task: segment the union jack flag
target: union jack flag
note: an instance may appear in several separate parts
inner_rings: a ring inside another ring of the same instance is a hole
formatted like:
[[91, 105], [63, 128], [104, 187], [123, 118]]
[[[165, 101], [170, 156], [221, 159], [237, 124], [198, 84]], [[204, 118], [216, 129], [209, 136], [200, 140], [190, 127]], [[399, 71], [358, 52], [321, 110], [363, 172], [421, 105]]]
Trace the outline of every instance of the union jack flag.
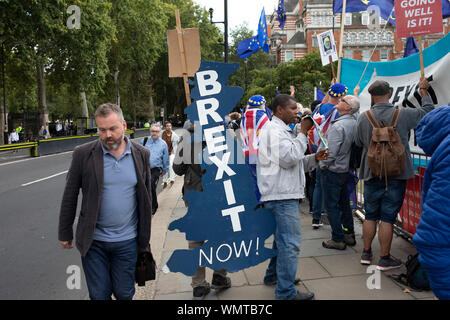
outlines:
[[240, 126], [241, 141], [244, 153], [246, 158], [248, 158], [250, 164], [256, 164], [257, 157], [259, 145], [259, 136], [261, 131], [266, 125], [270, 123], [269, 118], [265, 111], [258, 108], [249, 108], [245, 113], [242, 118]]
[[[338, 112], [335, 107], [324, 114], [320, 114], [318, 106], [312, 115], [313, 118], [319, 126], [321, 136], [324, 138], [327, 131], [332, 121], [336, 119]], [[316, 153], [321, 143], [321, 139], [320, 139], [318, 130], [315, 130], [314, 125], [309, 132], [309, 147], [311, 153]]]

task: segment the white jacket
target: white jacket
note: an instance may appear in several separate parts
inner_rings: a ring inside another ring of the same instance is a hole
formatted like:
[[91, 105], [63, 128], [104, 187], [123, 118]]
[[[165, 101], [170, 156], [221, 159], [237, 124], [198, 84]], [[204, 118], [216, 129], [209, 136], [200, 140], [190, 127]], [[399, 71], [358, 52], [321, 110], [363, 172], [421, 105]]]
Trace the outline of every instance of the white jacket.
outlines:
[[260, 134], [260, 140], [257, 167], [257, 181], [259, 190], [261, 194], [261, 201], [284, 200], [304, 198], [305, 176], [304, 172], [312, 170], [318, 166], [314, 155], [305, 156], [304, 154], [307, 149], [307, 138], [303, 133], [294, 138], [293, 130], [280, 119], [274, 115], [271, 122]]

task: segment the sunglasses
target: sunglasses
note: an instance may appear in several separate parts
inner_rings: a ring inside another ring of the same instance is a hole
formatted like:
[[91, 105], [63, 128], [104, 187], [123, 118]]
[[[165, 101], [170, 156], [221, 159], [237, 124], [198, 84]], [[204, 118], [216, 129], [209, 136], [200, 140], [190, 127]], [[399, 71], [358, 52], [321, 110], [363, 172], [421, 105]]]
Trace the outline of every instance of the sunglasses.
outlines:
[[351, 105], [347, 102], [346, 102], [344, 98], [342, 98], [339, 100], [345, 103], [349, 106]]

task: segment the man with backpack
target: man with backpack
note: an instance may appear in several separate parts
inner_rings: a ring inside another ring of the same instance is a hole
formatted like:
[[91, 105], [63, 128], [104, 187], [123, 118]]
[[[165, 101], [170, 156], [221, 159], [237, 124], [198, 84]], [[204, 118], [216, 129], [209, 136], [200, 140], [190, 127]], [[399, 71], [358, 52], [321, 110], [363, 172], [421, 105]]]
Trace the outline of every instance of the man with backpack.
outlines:
[[435, 108], [427, 90], [430, 86], [426, 79], [422, 78], [419, 83], [419, 90], [421, 98], [421, 108], [405, 108], [397, 109], [389, 101], [392, 94], [392, 90], [386, 81], [377, 80], [369, 87], [368, 91], [371, 96], [371, 108], [359, 116], [355, 132], [355, 141], [356, 145], [363, 147], [359, 178], [364, 180], [364, 198], [365, 220], [363, 224], [363, 236], [364, 246], [361, 258], [361, 264], [367, 265], [371, 264], [372, 256], [371, 245], [377, 231], [377, 221], [381, 220], [378, 232], [378, 237], [380, 244], [380, 259], [377, 266], [378, 270], [384, 271], [400, 267], [402, 262], [390, 257], [390, 251], [393, 234], [393, 227], [403, 203], [406, 189], [406, 181], [414, 176], [414, 171], [408, 141], [410, 130], [415, 128], [424, 115]]

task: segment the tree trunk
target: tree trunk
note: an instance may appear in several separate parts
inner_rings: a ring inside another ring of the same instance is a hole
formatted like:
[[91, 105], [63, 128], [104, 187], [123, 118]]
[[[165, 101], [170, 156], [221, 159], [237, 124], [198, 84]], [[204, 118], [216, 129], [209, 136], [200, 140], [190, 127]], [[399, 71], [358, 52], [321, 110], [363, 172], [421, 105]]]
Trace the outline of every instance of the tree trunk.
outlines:
[[85, 91], [83, 91], [80, 93], [81, 103], [81, 116], [87, 118], [89, 118], [88, 106], [87, 105], [86, 95]]
[[149, 86], [149, 110], [151, 118], [150, 120], [155, 120], [154, 111], [154, 105], [153, 98], [152, 93], [153, 95], [153, 88], [151, 83]]
[[7, 129], [5, 125], [4, 112], [4, 107], [3, 102], [1, 105], [2, 107], [0, 111], [0, 146], [8, 142], [6, 141], [5, 143], [4, 138], [5, 134], [3, 133], [7, 132]]
[[46, 126], [48, 136], [50, 136], [49, 130], [48, 126], [49, 118], [48, 110], [46, 102], [46, 90], [44, 70], [44, 64], [38, 61], [36, 64], [37, 74], [37, 82], [38, 96], [37, 94], [38, 102], [38, 109], [40, 116], [40, 126]]
[[114, 75], [114, 79], [116, 91], [116, 103], [120, 108], [120, 102], [119, 85], [119, 79], [118, 81], [119, 70], [116, 70]]

